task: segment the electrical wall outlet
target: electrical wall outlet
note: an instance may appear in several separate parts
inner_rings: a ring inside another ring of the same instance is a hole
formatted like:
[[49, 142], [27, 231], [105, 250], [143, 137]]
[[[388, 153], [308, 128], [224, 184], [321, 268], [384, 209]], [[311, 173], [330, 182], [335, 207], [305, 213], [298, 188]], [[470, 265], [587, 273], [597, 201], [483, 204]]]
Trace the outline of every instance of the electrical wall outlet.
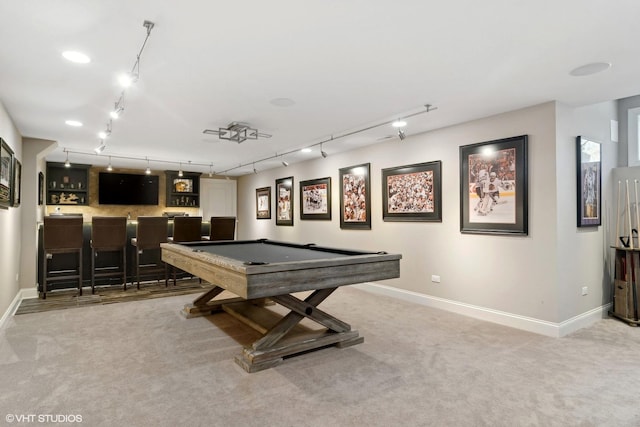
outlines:
[[440, 283], [441, 280], [439, 275], [432, 275], [431, 277], [431, 281], [435, 283]]
[[584, 296], [588, 294], [588, 288], [587, 286], [583, 286], [582, 289], [581, 294]]

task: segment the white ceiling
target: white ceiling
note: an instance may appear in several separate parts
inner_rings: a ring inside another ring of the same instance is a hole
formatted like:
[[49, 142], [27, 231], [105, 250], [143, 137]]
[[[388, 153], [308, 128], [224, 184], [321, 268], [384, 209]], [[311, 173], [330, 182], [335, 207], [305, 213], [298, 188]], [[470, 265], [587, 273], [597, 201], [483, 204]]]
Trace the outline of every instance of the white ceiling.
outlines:
[[[640, 94], [640, 0], [455, 0], [449, 1], [417, 0], [384, 1], [380, 0], [236, 0], [232, 1], [186, 0], [179, 2], [164, 0], [1, 0], [0, 5], [0, 98], [23, 136], [59, 141], [47, 160], [64, 161], [64, 149], [71, 150], [70, 161], [107, 166], [109, 154], [115, 167], [146, 167], [147, 156], [153, 170], [179, 169], [208, 172], [210, 163], [214, 172], [241, 175], [254, 171], [280, 166], [282, 159], [259, 161], [335, 137], [322, 147], [329, 155], [392, 137], [388, 143], [399, 143], [394, 129], [387, 125], [342, 138], [344, 134], [418, 112], [431, 103], [437, 110], [410, 118], [405, 133], [409, 135], [553, 100], [575, 107]], [[140, 60], [140, 81], [125, 92], [125, 112], [114, 124], [103, 155], [80, 155], [75, 152], [91, 153], [99, 144], [97, 132], [106, 129], [110, 112], [121, 93], [116, 75], [131, 70], [146, 35], [145, 19], [155, 24]], [[201, 133], [206, 129], [216, 129], [235, 121], [245, 122], [273, 137], [236, 143]], [[571, 77], [568, 71], [591, 62], [610, 62], [611, 69], [591, 76]], [[89, 65], [72, 64], [61, 57], [62, 50], [81, 50], [93, 58]], [[283, 159], [290, 163], [320, 156], [317, 145], [312, 153], [287, 154]], [[288, 98], [296, 102], [287, 108], [271, 104], [272, 99]], [[82, 129], [63, 124], [68, 118], [83, 121]]]

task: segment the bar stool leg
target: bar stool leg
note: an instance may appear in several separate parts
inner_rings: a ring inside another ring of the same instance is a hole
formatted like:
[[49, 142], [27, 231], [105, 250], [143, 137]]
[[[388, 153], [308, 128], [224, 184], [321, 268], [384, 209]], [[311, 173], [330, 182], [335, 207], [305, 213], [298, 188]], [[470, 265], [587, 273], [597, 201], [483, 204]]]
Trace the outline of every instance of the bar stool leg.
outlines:
[[123, 247], [122, 249], [123, 263], [123, 275], [124, 291], [128, 290], [127, 289], [127, 272], [126, 253], [126, 247]]
[[141, 250], [138, 250], [136, 247], [136, 266], [137, 286], [138, 291], [140, 288], [140, 258], [139, 260]]
[[95, 295], [95, 259], [97, 255], [97, 254], [94, 248], [92, 248], [91, 253], [91, 293]]
[[42, 297], [44, 299], [46, 299], [47, 287], [47, 269], [48, 265], [47, 260], [47, 255], [46, 251], [43, 251], [43, 258], [42, 279], [42, 292], [43, 290]]
[[82, 285], [83, 277], [82, 272], [83, 274], [82, 267], [82, 248], [78, 250], [79, 267], [78, 265], [79, 285], [78, 283], [79, 289], [79, 296], [82, 296]]

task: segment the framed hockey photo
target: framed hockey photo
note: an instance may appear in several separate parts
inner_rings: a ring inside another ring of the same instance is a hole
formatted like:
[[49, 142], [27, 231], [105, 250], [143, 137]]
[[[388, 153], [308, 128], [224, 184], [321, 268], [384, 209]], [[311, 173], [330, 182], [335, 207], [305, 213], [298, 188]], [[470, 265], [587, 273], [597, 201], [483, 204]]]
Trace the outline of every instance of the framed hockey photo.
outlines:
[[601, 225], [601, 144], [578, 135], [576, 139], [577, 165], [577, 226], [582, 227], [597, 226]]
[[287, 226], [293, 226], [293, 177], [287, 177], [287, 178], [276, 179], [275, 189], [276, 187], [276, 199], [277, 203], [276, 210], [276, 225]]
[[4, 209], [8, 209], [11, 205], [13, 193], [13, 175], [12, 171], [13, 165], [13, 152], [5, 141], [0, 137], [0, 208]]
[[271, 219], [271, 187], [264, 187], [256, 189], [256, 219]]
[[382, 169], [383, 221], [421, 221], [442, 222], [441, 195], [441, 160], [432, 162]]
[[14, 157], [13, 168], [13, 191], [11, 205], [12, 207], [16, 207], [20, 206], [21, 200], [21, 183], [22, 167], [21, 162]]
[[327, 177], [313, 180], [300, 181], [300, 216], [301, 220], [331, 220], [331, 178]]
[[340, 229], [354, 229], [371, 230], [371, 224], [370, 178], [370, 163], [353, 166], [339, 169], [340, 191]]
[[528, 223], [527, 134], [509, 138], [479, 143], [460, 147], [460, 229], [462, 233], [518, 235], [528, 235]]

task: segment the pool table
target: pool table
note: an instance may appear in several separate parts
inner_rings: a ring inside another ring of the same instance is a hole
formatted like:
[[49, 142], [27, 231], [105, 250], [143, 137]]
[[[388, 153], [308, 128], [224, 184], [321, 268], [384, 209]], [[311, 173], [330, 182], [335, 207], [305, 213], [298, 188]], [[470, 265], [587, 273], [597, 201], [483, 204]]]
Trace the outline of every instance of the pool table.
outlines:
[[[364, 338], [348, 324], [319, 309], [318, 305], [340, 286], [400, 277], [400, 254], [331, 248], [310, 244], [299, 244], [261, 239], [257, 240], [174, 243], [161, 243], [163, 261], [215, 285], [212, 289], [184, 307], [183, 315], [191, 317], [225, 311], [260, 332], [263, 336], [244, 349], [241, 355], [236, 357], [236, 362], [248, 372], [254, 372], [276, 366], [286, 357], [330, 346], [346, 347], [363, 342]], [[283, 316], [272, 321], [274, 312], [267, 307], [273, 301], [289, 311]], [[310, 319], [323, 327], [320, 331], [304, 327], [299, 323], [304, 319]], [[235, 294], [236, 298], [213, 299], [225, 290]], [[303, 300], [291, 294], [311, 290]], [[271, 312], [267, 317], [265, 310]]]

